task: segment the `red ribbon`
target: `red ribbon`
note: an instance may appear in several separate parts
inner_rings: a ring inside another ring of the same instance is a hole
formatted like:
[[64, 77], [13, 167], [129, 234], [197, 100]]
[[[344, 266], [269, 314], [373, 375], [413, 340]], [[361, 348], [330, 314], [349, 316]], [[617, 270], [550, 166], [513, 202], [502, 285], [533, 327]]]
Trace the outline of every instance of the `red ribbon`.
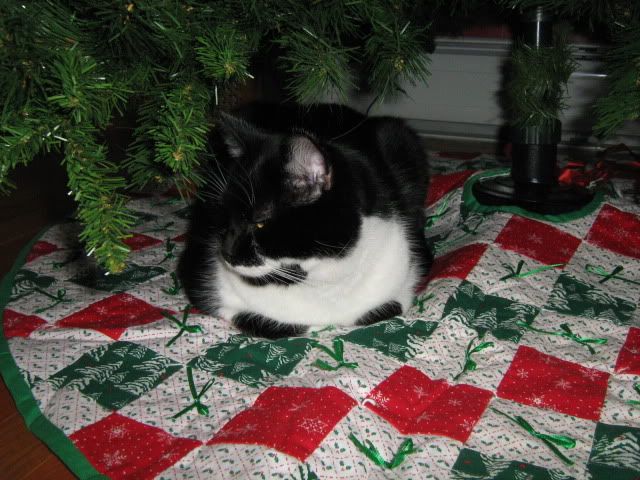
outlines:
[[[615, 177], [625, 177], [638, 178], [640, 175], [640, 157], [623, 144], [619, 144], [608, 148], [599, 153], [596, 163], [580, 161], [569, 161], [562, 170], [559, 176], [559, 182], [563, 184], [570, 184], [585, 187], [604, 182]], [[624, 162], [607, 160], [607, 155], [617, 152], [627, 152], [633, 160]]]

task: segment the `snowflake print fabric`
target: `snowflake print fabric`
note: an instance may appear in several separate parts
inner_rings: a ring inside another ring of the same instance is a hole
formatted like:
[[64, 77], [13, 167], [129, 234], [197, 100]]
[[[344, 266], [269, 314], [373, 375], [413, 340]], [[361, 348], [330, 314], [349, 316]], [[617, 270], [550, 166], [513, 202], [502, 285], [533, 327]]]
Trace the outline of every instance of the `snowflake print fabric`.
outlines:
[[[298, 338], [267, 340], [243, 336], [224, 319], [211, 317], [189, 307], [175, 270], [184, 244], [188, 209], [183, 201], [168, 195], [141, 197], [129, 202], [137, 223], [127, 243], [131, 249], [130, 265], [120, 274], [105, 275], [72, 239], [76, 224], [55, 225], [32, 243], [5, 281], [2, 292], [1, 371], [30, 428], [54, 450], [79, 478], [145, 479], [280, 478], [303, 480], [493, 478], [574, 479], [631, 479], [640, 477], [640, 208], [632, 197], [605, 197], [599, 205], [569, 221], [474, 211], [463, 193], [478, 170], [500, 166], [490, 155], [439, 152], [432, 156], [433, 180], [425, 206], [425, 235], [436, 256], [432, 270], [419, 284], [412, 307], [404, 315], [364, 327], [329, 327]], [[615, 179], [623, 193], [625, 179]]]

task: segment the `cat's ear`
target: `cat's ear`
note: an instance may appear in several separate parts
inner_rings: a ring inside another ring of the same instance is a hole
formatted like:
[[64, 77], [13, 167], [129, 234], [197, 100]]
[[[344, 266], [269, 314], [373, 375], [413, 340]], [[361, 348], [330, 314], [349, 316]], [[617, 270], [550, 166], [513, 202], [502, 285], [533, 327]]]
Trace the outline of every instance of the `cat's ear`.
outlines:
[[311, 203], [319, 199], [323, 192], [332, 189], [332, 169], [323, 153], [311, 139], [304, 135], [297, 135], [290, 138], [289, 145], [289, 154], [284, 168], [286, 177], [285, 182], [294, 203], [302, 204]]
[[247, 121], [221, 111], [219, 124], [221, 137], [225, 144], [229, 155], [234, 158], [240, 158], [250, 149], [254, 147], [259, 147], [268, 135], [264, 132]]

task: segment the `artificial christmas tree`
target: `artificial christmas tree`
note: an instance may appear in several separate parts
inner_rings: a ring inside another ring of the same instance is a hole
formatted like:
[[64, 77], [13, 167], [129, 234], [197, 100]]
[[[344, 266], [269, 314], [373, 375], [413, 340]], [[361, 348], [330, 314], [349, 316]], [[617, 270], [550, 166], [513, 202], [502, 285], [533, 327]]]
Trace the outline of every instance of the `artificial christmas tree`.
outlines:
[[[406, 0], [284, 2], [246, 0], [224, 1], [185, 0], [89, 2], [85, 0], [5, 2], [0, 4], [0, 188], [11, 189], [10, 171], [44, 152], [54, 152], [51, 161], [62, 161], [67, 172], [69, 193], [77, 203], [77, 215], [84, 227], [80, 237], [89, 253], [110, 272], [122, 271], [131, 248], [125, 241], [136, 220], [126, 205], [130, 190], [152, 183], [171, 182], [185, 190], [204, 181], [198, 167], [204, 162], [208, 130], [213, 127], [216, 108], [230, 104], [235, 88], [261, 73], [259, 59], [273, 60], [285, 78], [289, 97], [302, 102], [316, 101], [329, 92], [344, 100], [352, 88], [366, 83], [379, 100], [402, 90], [404, 82], [421, 82], [428, 76], [426, 51], [438, 21], [464, 14], [468, 18], [486, 8], [528, 10], [539, 6], [560, 18], [584, 20], [602, 29], [613, 45], [606, 55], [610, 81], [610, 92], [599, 101], [596, 132], [609, 135], [626, 120], [639, 118], [640, 98], [638, 57], [640, 50], [640, 5], [623, 0], [500, 0], [495, 2], [475, 0], [452, 2], [440, 0], [413, 2]], [[126, 162], [117, 162], [105, 139], [124, 115], [135, 120], [131, 138], [126, 138]], [[534, 134], [537, 139], [558, 137], [551, 128]], [[545, 178], [553, 174], [546, 168]]]

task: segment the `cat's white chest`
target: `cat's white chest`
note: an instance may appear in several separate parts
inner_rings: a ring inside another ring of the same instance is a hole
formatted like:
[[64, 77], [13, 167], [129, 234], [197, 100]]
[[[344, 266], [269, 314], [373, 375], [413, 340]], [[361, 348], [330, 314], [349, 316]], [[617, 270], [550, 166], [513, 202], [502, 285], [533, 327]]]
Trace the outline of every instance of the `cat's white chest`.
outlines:
[[253, 286], [243, 281], [239, 276], [222, 265], [216, 264], [215, 285], [221, 305], [220, 314], [229, 319], [239, 312], [253, 312], [286, 323], [304, 325], [350, 325], [369, 311], [389, 301], [398, 301], [406, 311], [411, 302], [418, 269], [414, 265], [404, 227], [396, 221], [375, 217], [364, 217], [360, 236], [356, 244], [345, 257], [339, 259], [313, 258], [302, 261], [291, 259], [309, 273], [305, 282], [286, 286], [271, 285]]

